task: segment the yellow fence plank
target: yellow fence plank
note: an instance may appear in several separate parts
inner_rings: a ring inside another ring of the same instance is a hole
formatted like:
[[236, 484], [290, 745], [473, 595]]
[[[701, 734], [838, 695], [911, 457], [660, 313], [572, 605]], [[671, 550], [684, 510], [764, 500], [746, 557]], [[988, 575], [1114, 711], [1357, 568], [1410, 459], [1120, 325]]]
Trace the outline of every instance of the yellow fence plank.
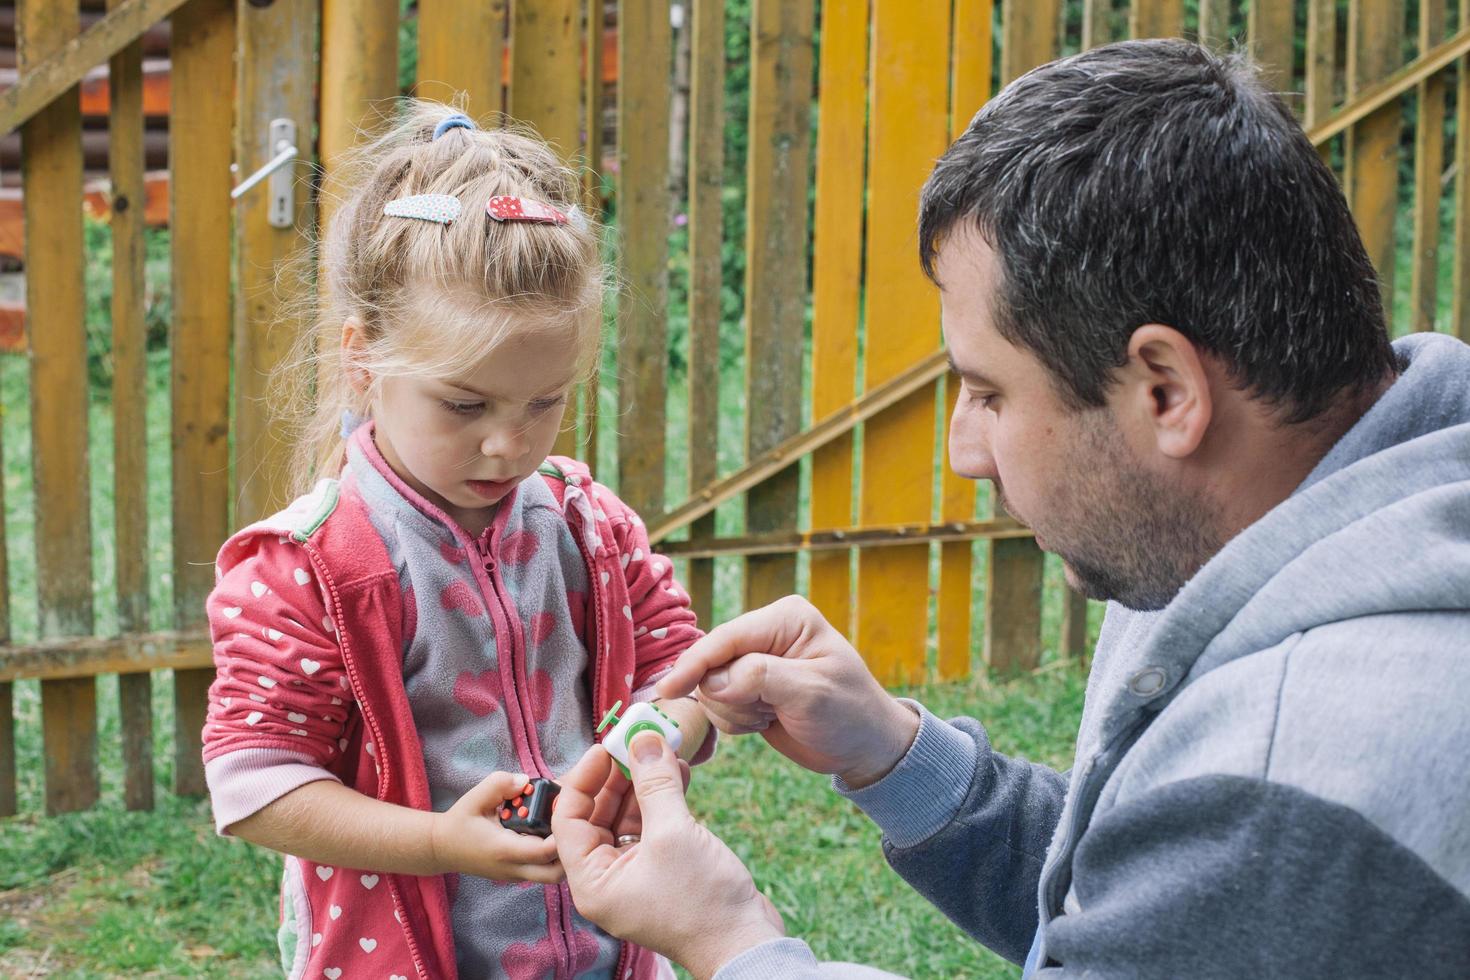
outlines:
[[[27, 293], [29, 297], [27, 324], [31, 363], [32, 451], [36, 507], [37, 598], [42, 637], [86, 635], [92, 632], [90, 521], [87, 424], [88, 392], [84, 315], [82, 219], [77, 206], [82, 183], [81, 116], [77, 90], [73, 88], [33, 115], [22, 129]], [[42, 688], [47, 813], [85, 809], [97, 799], [95, 681], [88, 678], [44, 682]], [[80, 22], [75, 5], [27, 3], [17, 9], [18, 49], [22, 71], [40, 63], [76, 36]]]
[[[812, 0], [755, 0], [751, 20], [751, 75], [747, 165], [746, 274], [747, 457], [754, 457], [802, 430], [802, 368], [807, 278], [807, 204], [814, 11]], [[746, 529], [752, 534], [796, 527], [800, 470], [793, 464], [747, 494]], [[745, 564], [745, 607], [754, 609], [795, 590], [795, 555], [750, 557]]]
[[1130, 35], [1135, 38], [1157, 38], [1178, 37], [1183, 33], [1184, 21], [1184, 0], [1132, 0], [1130, 12]]
[[[214, 582], [213, 559], [229, 530], [230, 464], [229, 456], [231, 301], [226, 285], [231, 279], [231, 128], [220, 124], [221, 109], [234, 104], [235, 9], [231, 0], [194, 0], [173, 16], [170, 134], [173, 319], [171, 326], [173, 431], [173, 575], [175, 594], [174, 625], [183, 630], [204, 621], [204, 602]], [[175, 790], [183, 795], [205, 792], [199, 746], [212, 670], [175, 671]]]
[[[723, 143], [724, 111], [725, 16], [723, 0], [693, 0], [691, 15], [691, 71], [689, 175], [689, 264], [690, 286], [689, 315], [689, 473], [690, 493], [714, 480], [718, 474], [717, 459], [719, 404], [719, 333], [721, 314]], [[687, 583], [696, 615], [706, 628], [713, 623], [714, 559], [691, 560]], [[694, 523], [691, 530], [692, 537], [714, 537], [716, 520], [712, 514]]]
[[1000, 78], [1002, 86], [1034, 67], [1051, 60], [1057, 56], [1057, 26], [1060, 14], [1060, 0], [1003, 0], [1001, 60]]
[[[951, 65], [950, 140], [957, 139], [990, 94], [993, 38], [992, 34], [993, 0], [957, 0], [954, 7]], [[971, 664], [972, 549], [969, 542], [951, 542], [940, 545], [940, 569], [937, 611], [937, 668], [940, 679], [953, 679], [969, 675]], [[943, 456], [941, 484], [941, 520], [958, 521], [973, 519], [976, 505], [975, 483], [954, 473], [948, 450], [948, 438], [942, 438], [940, 450]], [[957, 380], [948, 376], [941, 385], [947, 418], [952, 415], [959, 389]]]
[[18, 809], [16, 771], [14, 704], [13, 683], [0, 681], [0, 817], [14, 816]]
[[[534, 3], [520, 2], [512, 7], [510, 113], [518, 122], [529, 124], [571, 164], [576, 163], [576, 155], [581, 146], [582, 46], [582, 0], [540, 0]], [[553, 452], [575, 457], [578, 451], [575, 413], [571, 413], [559, 434]]]
[[[1453, 296], [1451, 331], [1461, 339], [1470, 342], [1470, 189], [1470, 129], [1470, 55], [1460, 59], [1457, 65], [1456, 141], [1454, 149], [1455, 177]], [[1470, 23], [1470, 0], [1459, 0], [1459, 23], [1462, 29]]]
[[[1420, 83], [1417, 89], [1417, 119], [1415, 129], [1415, 169], [1411, 282], [1411, 325], [1415, 331], [1433, 331], [1436, 324], [1438, 264], [1440, 244], [1439, 210], [1442, 197], [1441, 175], [1444, 163], [1444, 152], [1447, 80], [1441, 72]], [[1444, 39], [1446, 22], [1446, 0], [1420, 0], [1418, 47], [1422, 54]]]
[[[148, 615], [147, 400], [144, 246], [145, 181], [142, 46], [138, 40], [114, 55], [109, 62], [109, 164], [111, 191], [110, 228], [113, 248], [112, 295], [114, 545], [119, 628], [125, 633], [148, 629]], [[124, 771], [124, 803], [131, 810], [152, 810], [154, 799], [152, 692], [151, 675], [145, 671], [119, 677], [119, 723]], [[109, 0], [112, 10], [127, 0]]]
[[[418, 7], [418, 57], [415, 95], [448, 102], [463, 94], [465, 111], [479, 119], [505, 109], [503, 70], [508, 0], [420, 0]], [[517, 8], [536, 8], [539, 3], [518, 3]]]
[[[933, 287], [922, 275], [915, 260], [914, 218], [920, 188], [947, 141], [949, 24], [948, 5], [912, 5], [893, 0], [875, 0], [871, 43], [868, 224], [867, 235], [867, 320], [864, 365], [864, 387], [873, 387], [921, 360], [938, 342], [938, 299]], [[859, 550], [856, 642], [878, 679], [886, 684], [917, 682], [923, 677], [928, 613], [929, 547], [919, 546]], [[935, 394], [928, 386], [864, 425], [859, 525], [927, 520], [932, 513]]]
[[[1262, 67], [1266, 83], [1273, 91], [1286, 93], [1293, 90], [1293, 58], [1295, 38], [1294, 2], [1277, 2], [1254, 2], [1250, 4], [1247, 23], [1248, 42], [1253, 60]], [[1289, 98], [1287, 104], [1295, 107], [1300, 104]]]
[[619, 4], [618, 82], [618, 227], [621, 235], [624, 290], [619, 299], [619, 490], [624, 499], [639, 512], [648, 515], [664, 510], [667, 334], [667, 271], [670, 204], [668, 188], [669, 156], [671, 41], [668, 8], [631, 0]]
[[[814, 222], [812, 362], [812, 415], [819, 420], [849, 404], [855, 395], [856, 360], [863, 275], [862, 258], [867, 89], [868, 15], [866, 4], [822, 3], [822, 9]], [[853, 522], [853, 438], [847, 433], [813, 453], [809, 518], [813, 528], [849, 527]], [[837, 551], [811, 555], [809, 599], [836, 628], [851, 636], [851, 552]]]
[[[1397, 182], [1402, 110], [1397, 99], [1355, 124], [1347, 133], [1344, 180], [1348, 199], [1368, 253], [1382, 282], [1385, 309], [1391, 315], [1395, 259], [1394, 227], [1397, 210]], [[1404, 7], [1396, 0], [1351, 0], [1348, 23], [1348, 98], [1400, 68]]]

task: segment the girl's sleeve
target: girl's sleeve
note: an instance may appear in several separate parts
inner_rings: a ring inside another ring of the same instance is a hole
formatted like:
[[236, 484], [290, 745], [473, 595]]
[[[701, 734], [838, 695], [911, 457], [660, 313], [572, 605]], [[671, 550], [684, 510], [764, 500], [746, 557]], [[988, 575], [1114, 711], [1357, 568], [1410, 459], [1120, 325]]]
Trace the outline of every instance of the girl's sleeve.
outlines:
[[[690, 605], [689, 595], [675, 579], [672, 560], [651, 550], [645, 524], [631, 509], [615, 499], [602, 503], [604, 510], [610, 502], [615, 509], [608, 511], [627, 586], [630, 607], [626, 611], [634, 625], [635, 653], [635, 700], [642, 689], [649, 688], [672, 667], [679, 655], [703, 635]], [[598, 488], [603, 495], [609, 492]]]
[[306, 552], [291, 540], [265, 535], [244, 542], [252, 552], [220, 576], [206, 604], [217, 673], [209, 691], [208, 715], [203, 734], [206, 777], [218, 833], [307, 782], [339, 778], [330, 770], [342, 760], [352, 700], [335, 632]]

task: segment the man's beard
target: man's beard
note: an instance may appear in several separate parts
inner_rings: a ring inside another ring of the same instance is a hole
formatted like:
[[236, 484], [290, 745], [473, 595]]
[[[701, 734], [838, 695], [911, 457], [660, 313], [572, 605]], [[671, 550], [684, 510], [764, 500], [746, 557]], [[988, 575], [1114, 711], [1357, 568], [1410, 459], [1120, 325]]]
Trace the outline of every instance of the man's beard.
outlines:
[[1054, 500], [1053, 513], [1036, 529], [1066, 565], [1073, 588], [1092, 599], [1116, 601], [1131, 609], [1150, 610], [1165, 607], [1196, 572], [1222, 547], [1217, 510], [1191, 488], [1167, 485], [1158, 477], [1142, 472], [1128, 455], [1122, 435], [1106, 410], [1086, 410], [1096, 419], [1083, 419], [1069, 452], [1071, 479]]

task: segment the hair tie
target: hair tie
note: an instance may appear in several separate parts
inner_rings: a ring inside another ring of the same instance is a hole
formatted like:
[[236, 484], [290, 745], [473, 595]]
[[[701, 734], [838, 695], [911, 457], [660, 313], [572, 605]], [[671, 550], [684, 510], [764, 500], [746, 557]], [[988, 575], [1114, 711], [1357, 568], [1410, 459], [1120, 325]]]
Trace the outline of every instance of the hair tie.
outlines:
[[477, 128], [472, 120], [467, 116], [461, 113], [455, 113], [445, 118], [437, 124], [433, 132], [432, 140], [436, 140], [452, 129], [463, 128], [473, 131]]

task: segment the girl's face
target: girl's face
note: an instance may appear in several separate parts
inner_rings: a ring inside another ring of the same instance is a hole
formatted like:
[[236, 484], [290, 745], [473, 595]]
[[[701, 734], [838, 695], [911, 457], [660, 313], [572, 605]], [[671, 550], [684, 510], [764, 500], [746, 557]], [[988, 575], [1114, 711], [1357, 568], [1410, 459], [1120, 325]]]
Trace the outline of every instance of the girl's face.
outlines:
[[376, 443], [388, 463], [403, 480], [454, 519], [468, 532], [478, 536], [490, 523], [497, 505], [520, 481], [533, 474], [549, 454], [558, 435], [573, 381], [573, 355], [557, 332], [532, 328], [515, 332], [479, 362], [466, 365], [464, 372], [440, 379], [392, 377], [382, 379], [373, 407]]

